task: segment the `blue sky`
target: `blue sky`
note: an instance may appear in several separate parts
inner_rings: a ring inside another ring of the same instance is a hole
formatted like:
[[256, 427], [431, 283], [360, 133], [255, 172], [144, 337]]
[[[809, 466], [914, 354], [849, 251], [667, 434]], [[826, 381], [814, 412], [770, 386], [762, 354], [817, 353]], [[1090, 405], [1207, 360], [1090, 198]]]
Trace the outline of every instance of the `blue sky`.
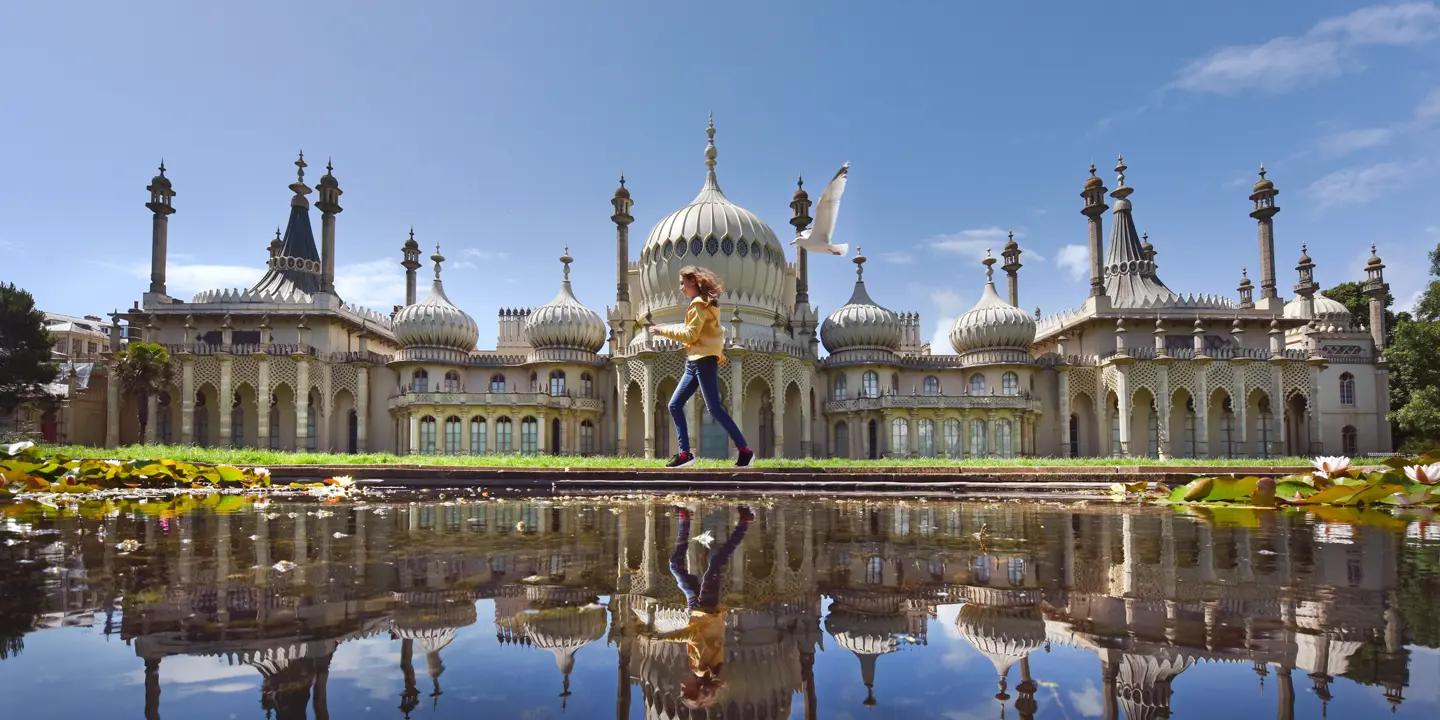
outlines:
[[[328, 155], [345, 192], [336, 245], [343, 298], [384, 310], [404, 296], [398, 249], [412, 223], [421, 244], [444, 246], [448, 295], [481, 322], [481, 347], [492, 344], [497, 307], [546, 303], [555, 293], [562, 245], [570, 244], [577, 295], [597, 312], [613, 299], [613, 232], [608, 201], [623, 169], [635, 198], [632, 258], [654, 222], [692, 198], [702, 185], [705, 113], [715, 111], [721, 185], [733, 201], [757, 213], [784, 237], [797, 172], [820, 184], [845, 160], [853, 169], [835, 240], [865, 246], [871, 295], [892, 309], [920, 311], [929, 334], [978, 299], [983, 251], [1012, 226], [1025, 251], [1020, 304], [1050, 312], [1080, 304], [1086, 292], [1079, 191], [1092, 157], [1111, 187], [1115, 154], [1125, 153], [1137, 221], [1157, 247], [1161, 277], [1176, 291], [1233, 294], [1243, 265], [1258, 282], [1256, 233], [1247, 194], [1262, 160], [1281, 191], [1276, 229], [1280, 284], [1289, 296], [1300, 242], [1308, 241], [1322, 286], [1359, 277], [1370, 242], [1378, 242], [1397, 301], [1406, 305], [1425, 280], [1424, 253], [1440, 240], [1440, 7], [1430, 2], [1395, 5], [1312, 1], [1283, 3], [1095, 4], [944, 3], [928, 9], [894, 3], [480, 3], [217, 4], [9, 3], [0, 8], [0, 66], [5, 67], [0, 221], [1, 278], [31, 289], [44, 309], [83, 315], [130, 305], [147, 287], [150, 222], [145, 187], [162, 155], [178, 193], [170, 234], [170, 289], [180, 298], [217, 286], [250, 286], [259, 278], [268, 240], [285, 218], [296, 150], [305, 149], [314, 181]], [[826, 314], [846, 301], [854, 274], [850, 262], [821, 258], [812, 263], [813, 299]]]

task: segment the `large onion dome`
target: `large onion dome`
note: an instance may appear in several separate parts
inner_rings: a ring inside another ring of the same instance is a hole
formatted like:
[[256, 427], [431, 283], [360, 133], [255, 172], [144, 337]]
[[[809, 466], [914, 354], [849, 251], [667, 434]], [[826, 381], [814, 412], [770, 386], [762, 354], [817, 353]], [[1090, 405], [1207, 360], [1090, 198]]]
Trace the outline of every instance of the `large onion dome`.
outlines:
[[567, 248], [560, 259], [564, 267], [564, 277], [560, 290], [552, 301], [533, 310], [525, 319], [524, 330], [526, 340], [540, 355], [560, 355], [577, 352], [593, 354], [599, 351], [605, 343], [607, 331], [604, 323], [600, 316], [580, 303], [573, 294], [569, 277], [571, 259]]
[[1024, 311], [1007, 303], [998, 295], [993, 280], [993, 265], [996, 260], [987, 253], [985, 260], [987, 280], [982, 290], [981, 298], [973, 308], [957, 318], [950, 331], [950, 341], [955, 351], [962, 356], [980, 353], [988, 353], [982, 357], [978, 355], [971, 360], [982, 362], [1029, 362], [1028, 348], [1035, 339], [1036, 327], [1034, 319]]
[[474, 349], [478, 336], [478, 327], [470, 316], [450, 302], [444, 291], [440, 276], [442, 263], [445, 259], [439, 252], [438, 244], [435, 253], [430, 259], [435, 263], [435, 275], [430, 292], [423, 300], [399, 310], [392, 323], [393, 334], [403, 350], [440, 351], [425, 354], [446, 356], [455, 361], [462, 361]]
[[[657, 321], [670, 322], [683, 313], [688, 301], [679, 289], [677, 279], [680, 268], [690, 265], [699, 265], [714, 271], [724, 286], [721, 302], [752, 309], [760, 316], [768, 318], [776, 308], [784, 306], [786, 263], [784, 251], [773, 230], [755, 214], [730, 202], [719, 186], [715, 172], [717, 151], [713, 141], [715, 131], [713, 119], [707, 131], [710, 140], [705, 152], [708, 169], [704, 186], [692, 202], [661, 219], [651, 230], [642, 249], [639, 262], [642, 297], [638, 313], [654, 312]], [[767, 341], [770, 335], [767, 326], [762, 334]]]
[[1046, 640], [1044, 619], [1036, 606], [1010, 607], [999, 607], [972, 603], [968, 603], [961, 608], [956, 620], [957, 629], [962, 636], [991, 661], [999, 675], [1004, 676], [1011, 665], [1043, 646]]
[[[1320, 292], [1316, 292], [1313, 297], [1314, 307], [1314, 319], [1318, 327], [1324, 331], [1334, 332], [1347, 330], [1351, 327], [1352, 318], [1351, 314], [1345, 306], [1339, 302], [1327, 297]], [[1287, 318], [1304, 318], [1303, 297], [1297, 297], [1286, 303], [1283, 315]]]
[[853, 261], [856, 265], [857, 278], [852, 295], [847, 303], [830, 314], [821, 326], [821, 337], [827, 351], [833, 355], [866, 351], [886, 353], [892, 353], [900, 347], [904, 329], [897, 313], [878, 305], [868, 294], [863, 279], [863, 265], [867, 259], [857, 250], [857, 255]]

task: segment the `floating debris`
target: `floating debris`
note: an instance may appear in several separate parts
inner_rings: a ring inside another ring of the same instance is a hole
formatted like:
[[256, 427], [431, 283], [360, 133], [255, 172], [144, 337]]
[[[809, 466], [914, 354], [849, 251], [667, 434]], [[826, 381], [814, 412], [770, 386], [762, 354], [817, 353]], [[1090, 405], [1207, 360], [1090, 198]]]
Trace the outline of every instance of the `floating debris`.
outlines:
[[715, 538], [710, 531], [707, 530], [691, 540], [700, 544], [708, 549], [711, 548], [715, 540]]
[[285, 573], [298, 567], [296, 563], [285, 560], [281, 560], [272, 565], [272, 568], [278, 572]]
[[132, 539], [128, 539], [116, 544], [116, 549], [123, 553], [131, 553], [140, 549], [141, 545], [139, 541]]

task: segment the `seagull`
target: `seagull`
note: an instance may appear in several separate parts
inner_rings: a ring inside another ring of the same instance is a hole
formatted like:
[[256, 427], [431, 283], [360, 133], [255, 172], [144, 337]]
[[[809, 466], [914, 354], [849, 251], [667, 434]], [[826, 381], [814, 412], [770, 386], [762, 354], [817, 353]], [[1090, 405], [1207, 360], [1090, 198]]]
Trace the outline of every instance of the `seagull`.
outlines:
[[812, 252], [844, 256], [848, 250], [848, 244], [831, 244], [831, 238], [848, 175], [849, 162], [843, 165], [823, 191], [816, 209], [814, 225], [800, 234], [791, 244]]

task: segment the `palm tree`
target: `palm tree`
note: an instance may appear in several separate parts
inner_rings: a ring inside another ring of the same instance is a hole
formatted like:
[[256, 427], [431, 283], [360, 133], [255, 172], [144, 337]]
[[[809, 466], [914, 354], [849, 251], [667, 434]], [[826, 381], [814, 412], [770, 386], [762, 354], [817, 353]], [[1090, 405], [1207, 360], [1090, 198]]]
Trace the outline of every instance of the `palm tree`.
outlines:
[[122, 392], [133, 396], [137, 401], [141, 438], [145, 437], [149, 420], [148, 403], [150, 397], [163, 391], [171, 382], [171, 369], [168, 352], [165, 348], [157, 344], [132, 341], [117, 354], [117, 374]]

